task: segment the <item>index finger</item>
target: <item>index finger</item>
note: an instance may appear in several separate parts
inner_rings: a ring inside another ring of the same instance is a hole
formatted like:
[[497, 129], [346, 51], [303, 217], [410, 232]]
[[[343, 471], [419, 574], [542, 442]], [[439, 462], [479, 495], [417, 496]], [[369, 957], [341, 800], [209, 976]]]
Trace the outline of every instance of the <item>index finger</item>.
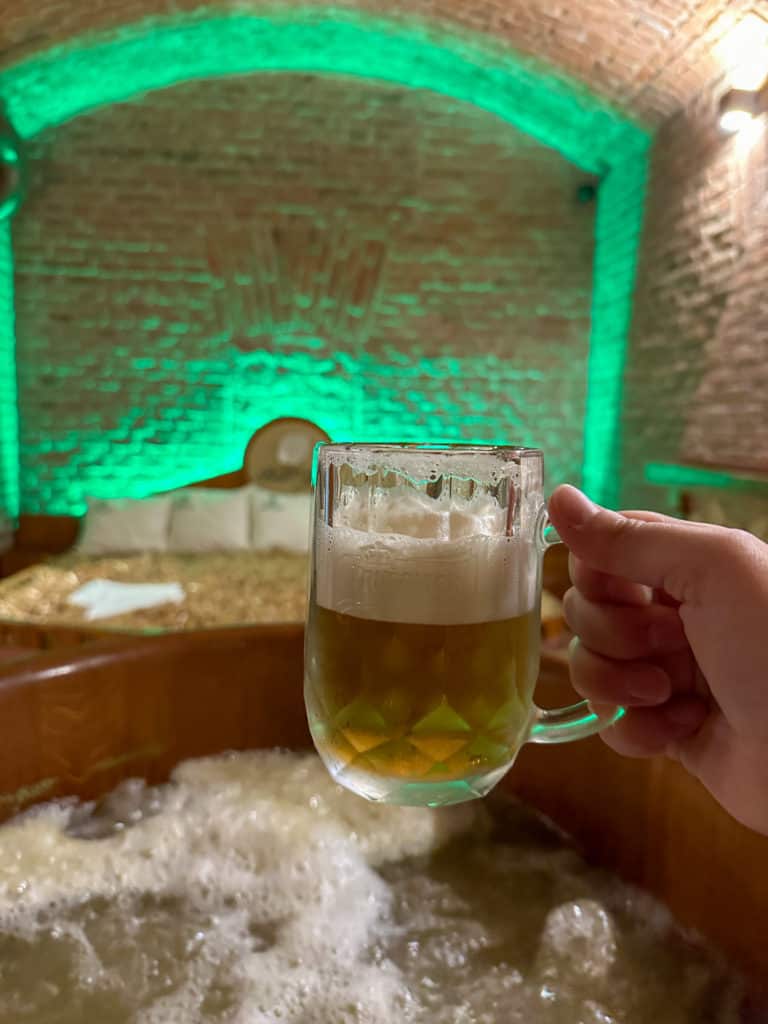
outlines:
[[623, 515], [594, 504], [575, 488], [564, 485], [555, 490], [549, 502], [550, 516], [560, 536], [573, 553], [589, 567], [609, 575], [623, 577], [633, 582], [665, 591], [682, 602], [692, 587], [698, 593], [711, 572], [716, 572], [723, 553], [713, 527], [694, 525], [683, 521]]

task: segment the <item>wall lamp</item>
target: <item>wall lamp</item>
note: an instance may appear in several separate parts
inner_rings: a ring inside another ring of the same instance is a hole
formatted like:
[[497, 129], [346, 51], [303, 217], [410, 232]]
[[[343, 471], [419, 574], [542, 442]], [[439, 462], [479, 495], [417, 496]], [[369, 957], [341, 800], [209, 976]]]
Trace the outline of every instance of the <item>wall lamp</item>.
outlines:
[[731, 89], [721, 97], [719, 112], [719, 125], [724, 132], [735, 133], [751, 126], [762, 115], [768, 112], [768, 19], [752, 10], [736, 22], [717, 44], [716, 51]]
[[719, 112], [719, 123], [722, 130], [729, 133], [735, 133], [748, 126], [757, 118], [768, 113], [768, 78], [758, 90], [732, 89], [725, 93], [720, 101]]

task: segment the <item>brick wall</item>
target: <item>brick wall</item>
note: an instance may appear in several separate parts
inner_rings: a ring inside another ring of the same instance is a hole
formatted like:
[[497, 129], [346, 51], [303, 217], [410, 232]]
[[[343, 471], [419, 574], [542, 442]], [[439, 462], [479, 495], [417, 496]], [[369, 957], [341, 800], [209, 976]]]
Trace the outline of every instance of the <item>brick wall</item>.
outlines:
[[[659, 132], [652, 157], [651, 179], [625, 387], [623, 503], [674, 508], [680, 488], [658, 489], [643, 481], [646, 462], [696, 464], [738, 472], [762, 480], [768, 473], [768, 206], [768, 133], [722, 136], [717, 127], [717, 101], [723, 85], [705, 91]], [[755, 505], [741, 495], [720, 493], [719, 502], [725, 518], [740, 525], [750, 525], [745, 509]], [[701, 494], [698, 507], [716, 507], [714, 492], [709, 501]], [[760, 510], [748, 514], [761, 518]]]
[[87, 495], [142, 493], [230, 469], [239, 462], [244, 442], [255, 427], [276, 415], [309, 415], [337, 437], [425, 437], [536, 441], [549, 450], [549, 479], [578, 479], [581, 464], [595, 204], [581, 205], [574, 196], [585, 176], [561, 157], [487, 113], [434, 94], [360, 81], [305, 75], [258, 75], [187, 84], [79, 117], [33, 141], [31, 194], [14, 223], [23, 509], [78, 510]]
[[[740, 13], [755, 5], [752, 0], [581, 0], [577, 3], [530, 0], [338, 0], [305, 0], [300, 9], [315, 18], [346, 18], [360, 14], [424, 28], [429, 33], [451, 32], [463, 37], [484, 36], [496, 44], [561, 71], [647, 121], [658, 125], [701, 87], [719, 67], [711, 49]], [[132, 23], [190, 16], [241, 14], [247, 11], [291, 16], [297, 8], [293, 0], [153, 0], [112, 0], [108, 4], [87, 0], [4, 0], [0, 32], [0, 53], [12, 62], [32, 53], [97, 33], [112, 34]]]

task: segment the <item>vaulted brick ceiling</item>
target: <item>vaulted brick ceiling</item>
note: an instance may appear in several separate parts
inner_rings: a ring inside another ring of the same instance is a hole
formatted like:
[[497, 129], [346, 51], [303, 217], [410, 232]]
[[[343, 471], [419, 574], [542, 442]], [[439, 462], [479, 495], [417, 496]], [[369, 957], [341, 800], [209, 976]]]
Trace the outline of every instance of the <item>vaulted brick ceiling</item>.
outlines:
[[[495, 45], [511, 47], [520, 54], [541, 62], [587, 84], [592, 90], [650, 126], [665, 120], [721, 72], [716, 53], [718, 42], [744, 12], [765, 0], [399, 0], [336, 0], [332, 5], [318, 0], [305, 0], [301, 9], [332, 7], [339, 12], [362, 11], [373, 16], [455, 32], [469, 32], [489, 37]], [[7, 66], [30, 54], [96, 32], [112, 32], [129, 23], [156, 17], [176, 17], [186, 11], [204, 14], [295, 7], [284, 0], [224, 0], [206, 5], [197, 0], [45, 0], [3, 0], [0, 24], [0, 64]]]

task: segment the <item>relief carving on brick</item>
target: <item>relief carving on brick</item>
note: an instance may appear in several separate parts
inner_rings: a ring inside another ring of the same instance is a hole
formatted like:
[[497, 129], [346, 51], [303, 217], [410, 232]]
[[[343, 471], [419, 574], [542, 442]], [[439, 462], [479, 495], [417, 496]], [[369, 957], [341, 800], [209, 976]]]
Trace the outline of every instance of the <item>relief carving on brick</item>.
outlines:
[[360, 354], [368, 336], [385, 267], [387, 248], [382, 240], [362, 238], [336, 226], [320, 227], [308, 221], [281, 219], [274, 222], [233, 229], [209, 227], [207, 242], [207, 261], [216, 282], [216, 298], [221, 328], [238, 352], [247, 355], [264, 349], [307, 350], [317, 359], [326, 343], [353, 356]]

